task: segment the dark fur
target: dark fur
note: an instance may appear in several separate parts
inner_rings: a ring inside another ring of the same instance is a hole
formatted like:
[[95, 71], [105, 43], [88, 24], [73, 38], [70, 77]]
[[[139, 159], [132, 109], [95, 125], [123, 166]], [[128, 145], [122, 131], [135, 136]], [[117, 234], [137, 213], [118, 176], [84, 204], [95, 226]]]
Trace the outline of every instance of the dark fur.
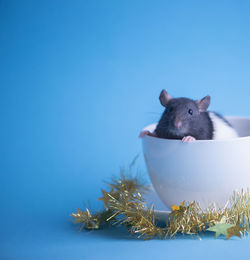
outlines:
[[[185, 136], [192, 136], [198, 140], [209, 140], [213, 138], [213, 124], [207, 112], [201, 112], [199, 111], [197, 103], [193, 100], [186, 98], [173, 98], [167, 103], [165, 111], [163, 113], [155, 130], [155, 134], [160, 138], [173, 139], [181, 139]], [[174, 126], [174, 121], [178, 118], [182, 122], [182, 126], [179, 129]], [[191, 108], [193, 112], [191, 116], [188, 112]]]

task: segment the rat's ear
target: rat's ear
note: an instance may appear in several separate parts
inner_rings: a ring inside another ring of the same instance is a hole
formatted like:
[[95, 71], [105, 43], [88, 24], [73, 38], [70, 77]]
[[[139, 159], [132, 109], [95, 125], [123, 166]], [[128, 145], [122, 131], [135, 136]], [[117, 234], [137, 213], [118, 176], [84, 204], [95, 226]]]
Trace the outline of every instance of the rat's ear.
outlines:
[[200, 100], [196, 101], [197, 103], [198, 108], [200, 112], [205, 112], [208, 108], [210, 104], [211, 97], [209, 96], [207, 96], [205, 97]]
[[169, 100], [173, 98], [168, 94], [166, 90], [162, 90], [159, 97], [161, 105], [165, 107], [169, 101]]

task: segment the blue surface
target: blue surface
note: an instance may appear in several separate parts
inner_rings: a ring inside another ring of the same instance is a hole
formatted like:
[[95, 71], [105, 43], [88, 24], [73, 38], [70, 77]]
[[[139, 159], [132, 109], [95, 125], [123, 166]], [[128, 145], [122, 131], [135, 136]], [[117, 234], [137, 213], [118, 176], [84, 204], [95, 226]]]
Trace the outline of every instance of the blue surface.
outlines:
[[[210, 259], [216, 256], [234, 259], [248, 255], [250, 238], [225, 240], [221, 239], [215, 240], [212, 235], [205, 235], [201, 241], [185, 237], [170, 241], [151, 240], [146, 242], [135, 240], [120, 229], [79, 233], [77, 228], [71, 221], [70, 212], [89, 203], [94, 210], [102, 205], [94, 199], [100, 195], [100, 188], [104, 186], [103, 181], [119, 173], [119, 167], [128, 164], [138, 152], [141, 156], [141, 145], [138, 135], [143, 126], [157, 121], [162, 111], [158, 98], [161, 89], [165, 88], [174, 96], [185, 96], [193, 98], [200, 98], [208, 94], [212, 96], [211, 108], [223, 114], [250, 116], [249, 104], [250, 88], [250, 32], [250, 1], [5, 1], [1, 0], [0, 5], [0, 95], [1, 136], [0, 153], [0, 259], [128, 259], [133, 257], [137, 259], [171, 259], [200, 257]], [[136, 165], [147, 178], [147, 174], [142, 156]]]

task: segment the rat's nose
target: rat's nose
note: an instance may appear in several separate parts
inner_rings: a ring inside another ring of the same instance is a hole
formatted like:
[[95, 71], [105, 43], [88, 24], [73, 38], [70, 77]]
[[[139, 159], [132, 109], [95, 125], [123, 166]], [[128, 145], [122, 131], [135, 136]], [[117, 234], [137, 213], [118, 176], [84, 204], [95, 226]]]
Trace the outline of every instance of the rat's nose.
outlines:
[[181, 129], [182, 123], [179, 119], [176, 119], [174, 125], [175, 123], [175, 127], [179, 129], [180, 127]]

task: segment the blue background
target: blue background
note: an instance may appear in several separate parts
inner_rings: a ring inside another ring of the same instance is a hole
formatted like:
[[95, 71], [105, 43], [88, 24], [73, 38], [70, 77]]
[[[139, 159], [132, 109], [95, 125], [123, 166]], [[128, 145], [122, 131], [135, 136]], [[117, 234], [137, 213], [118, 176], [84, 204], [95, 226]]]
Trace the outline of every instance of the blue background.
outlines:
[[163, 110], [158, 99], [161, 89], [166, 88], [171, 95], [201, 98], [209, 93], [212, 97], [211, 108], [223, 114], [249, 116], [250, 76], [250, 1], [55, 1], [6, 1], [0, 0], [0, 114], [1, 118], [0, 171], [0, 259], [122, 259], [127, 259], [134, 256], [138, 259], [192, 258], [198, 256], [211, 259], [215, 256], [233, 258], [247, 255], [250, 240], [234, 238], [228, 241], [207, 235], [201, 240], [183, 237], [170, 241], [151, 240], [146, 242], [136, 240], [121, 229], [104, 230], [79, 233], [69, 214], [79, 207], [89, 206], [93, 209], [101, 208], [101, 204], [96, 201], [104, 181], [119, 173], [119, 168], [126, 165], [139, 153], [138, 168], [147, 179], [147, 175], [141, 151], [141, 144], [138, 134], [143, 127], [158, 120]]

